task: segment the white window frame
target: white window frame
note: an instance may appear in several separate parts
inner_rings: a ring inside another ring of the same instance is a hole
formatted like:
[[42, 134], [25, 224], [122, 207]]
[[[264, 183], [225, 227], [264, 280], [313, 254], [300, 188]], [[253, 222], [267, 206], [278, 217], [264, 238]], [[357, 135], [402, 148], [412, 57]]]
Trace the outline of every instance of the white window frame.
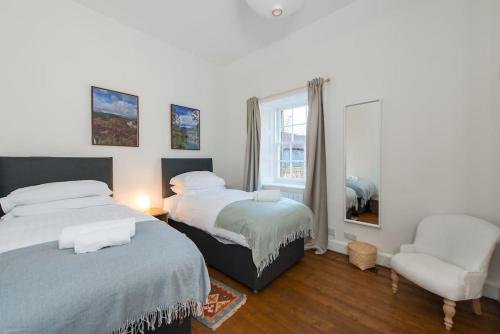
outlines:
[[[293, 112], [292, 115], [292, 122], [291, 126], [307, 125], [308, 105], [303, 103], [296, 103], [298, 104], [289, 105], [275, 110], [275, 114], [274, 121], [275, 119], [274, 133], [275, 131], [274, 142], [275, 142], [273, 155], [274, 165], [273, 163], [274, 168], [273, 172], [274, 178], [274, 182], [278, 184], [287, 184], [292, 185], [301, 186], [305, 185], [306, 165], [307, 165], [306, 156], [306, 145], [304, 145], [304, 178], [297, 178], [281, 177], [280, 174], [281, 161], [280, 157], [281, 143], [281, 129], [285, 127], [282, 124], [282, 119], [281, 117], [282, 111], [286, 110], [293, 109], [305, 106], [306, 110], [306, 123], [299, 123], [295, 124], [293, 121]], [[292, 159], [293, 153], [291, 150], [289, 162], [300, 161]]]

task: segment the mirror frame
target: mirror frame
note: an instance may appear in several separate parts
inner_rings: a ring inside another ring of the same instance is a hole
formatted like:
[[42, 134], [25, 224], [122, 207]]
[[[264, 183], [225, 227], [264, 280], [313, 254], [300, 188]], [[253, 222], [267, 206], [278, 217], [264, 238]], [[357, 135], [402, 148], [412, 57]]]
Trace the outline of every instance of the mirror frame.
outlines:
[[[383, 104], [383, 100], [379, 98], [356, 103], [349, 104], [345, 105], [343, 112], [343, 138], [342, 136], [343, 144], [343, 189], [342, 187], [343, 195], [343, 222], [348, 223], [355, 224], [369, 227], [381, 229], [382, 217], [382, 207], [383, 207], [381, 199], [383, 199], [382, 184], [382, 172], [381, 174], [382, 166], [382, 124]], [[347, 159], [346, 140], [346, 118], [347, 108], [370, 103], [373, 103], [378, 101], [380, 110], [379, 125], [379, 178], [380, 182], [378, 191], [379, 199], [378, 217], [379, 217], [378, 225], [371, 224], [350, 219], [347, 219], [346, 214], [346, 179], [347, 175], [346, 166]]]

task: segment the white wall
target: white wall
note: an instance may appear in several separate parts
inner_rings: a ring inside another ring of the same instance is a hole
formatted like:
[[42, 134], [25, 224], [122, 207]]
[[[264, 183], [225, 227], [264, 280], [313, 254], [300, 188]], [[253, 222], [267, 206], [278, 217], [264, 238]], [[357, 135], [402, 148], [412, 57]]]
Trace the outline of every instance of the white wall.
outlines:
[[[326, 134], [328, 174], [329, 227], [335, 229], [337, 241], [343, 241], [343, 232], [353, 232], [360, 239], [376, 244], [381, 252], [394, 253], [401, 244], [412, 241], [417, 223], [426, 215], [444, 212], [463, 212], [483, 218], [500, 225], [500, 157], [499, 67], [500, 61], [499, 4], [494, 0], [360, 0], [274, 44], [236, 62], [224, 69], [223, 113], [217, 114], [218, 120], [230, 125], [219, 137], [219, 146], [215, 158], [221, 164], [219, 171], [230, 183], [241, 184], [242, 178], [245, 135], [245, 100], [251, 96], [263, 96], [301, 86], [317, 75], [333, 79], [325, 88], [326, 110]], [[380, 230], [343, 222], [343, 200], [342, 111], [344, 105], [376, 98], [384, 98], [383, 115], [381, 185], [383, 193]], [[500, 252], [498, 248], [490, 269], [490, 286], [500, 282]]]
[[[71, 1], [61, 0], [37, 1], [15, 0], [7, 1], [0, 1], [0, 155], [24, 156], [29, 155], [68, 156], [112, 156], [114, 160], [115, 197], [120, 202], [134, 206], [137, 195], [150, 194], [154, 206], [162, 205], [161, 190], [160, 157], [180, 157], [211, 156], [215, 147], [216, 82], [218, 71], [216, 67], [189, 54], [167, 45], [147, 35], [123, 26], [112, 20]], [[92, 85], [139, 95], [140, 133], [140, 148], [91, 146], [91, 136], [90, 89]], [[201, 109], [201, 152], [170, 151], [170, 102]]]
[[380, 186], [380, 140], [381, 108], [380, 102], [371, 102], [348, 107], [345, 111], [345, 139], [346, 177], [351, 175], [364, 178], [371, 181], [376, 187], [375, 195], [378, 195]]

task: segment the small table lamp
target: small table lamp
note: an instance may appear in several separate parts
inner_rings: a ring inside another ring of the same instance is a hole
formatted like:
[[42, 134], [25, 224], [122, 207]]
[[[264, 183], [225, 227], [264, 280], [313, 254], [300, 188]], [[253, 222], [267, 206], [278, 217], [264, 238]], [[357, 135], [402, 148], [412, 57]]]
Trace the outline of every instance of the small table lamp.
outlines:
[[149, 196], [145, 195], [138, 197], [137, 201], [138, 209], [144, 212], [148, 212], [150, 210], [151, 206], [151, 200]]

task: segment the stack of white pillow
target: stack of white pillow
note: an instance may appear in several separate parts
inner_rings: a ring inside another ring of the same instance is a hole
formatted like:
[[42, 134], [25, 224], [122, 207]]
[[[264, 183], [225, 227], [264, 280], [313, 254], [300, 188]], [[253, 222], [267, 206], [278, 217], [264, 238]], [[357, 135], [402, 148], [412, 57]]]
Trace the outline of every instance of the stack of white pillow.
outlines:
[[175, 193], [181, 195], [185, 194], [211, 190], [220, 190], [225, 189], [225, 181], [213, 173], [208, 171], [193, 171], [178, 175], [174, 177], [170, 180], [171, 190]]
[[69, 209], [74, 209], [94, 206], [114, 204], [114, 200], [110, 196], [112, 192], [107, 185], [103, 182], [92, 180], [83, 180], [79, 181], [73, 181], [49, 183], [17, 189], [5, 197], [0, 198], [0, 205], [5, 215], [0, 219], [8, 220], [13, 218], [47, 213]]
[[[0, 205], [5, 214], [0, 220], [5, 221], [15, 218], [50, 213], [72, 209], [78, 209], [97, 206], [116, 204], [111, 196], [112, 192], [104, 182], [92, 180], [82, 180], [80, 181], [73, 181], [49, 183], [17, 189], [5, 197], [0, 198]], [[104, 221], [67, 227], [62, 230], [59, 239], [59, 249], [74, 248], [76, 253], [83, 253], [95, 251], [108, 246], [127, 244], [135, 234], [135, 217], [123, 219]]]
[[[220, 190], [225, 189], [225, 180], [211, 172], [207, 171], [193, 171], [177, 175], [170, 180], [171, 190], [175, 193], [179, 195], [191, 194], [203, 192], [211, 190]], [[281, 200], [281, 195], [280, 190], [261, 190], [254, 192], [254, 200], [258, 201], [275, 202]]]

